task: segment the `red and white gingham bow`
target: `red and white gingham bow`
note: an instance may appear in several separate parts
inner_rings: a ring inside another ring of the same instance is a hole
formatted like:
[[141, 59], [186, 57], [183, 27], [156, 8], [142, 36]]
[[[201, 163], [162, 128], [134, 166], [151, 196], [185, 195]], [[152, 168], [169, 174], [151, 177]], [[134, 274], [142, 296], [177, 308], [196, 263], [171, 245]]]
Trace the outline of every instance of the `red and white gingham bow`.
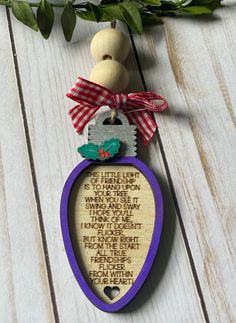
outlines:
[[[68, 112], [72, 119], [73, 125], [77, 132], [80, 133], [88, 122], [100, 107], [104, 106], [108, 106], [112, 109], [122, 110], [129, 120], [129, 122], [136, 125], [139, 132], [143, 135], [145, 144], [152, 138], [157, 126], [153, 119], [152, 120], [151, 112], [160, 112], [165, 110], [168, 106], [166, 100], [160, 95], [150, 92], [142, 92], [126, 94], [122, 93], [113, 93], [108, 89], [87, 80], [81, 77], [79, 77], [73, 87], [67, 94], [66, 96], [79, 103]], [[150, 102], [153, 100], [161, 100], [162, 104], [157, 104]]]

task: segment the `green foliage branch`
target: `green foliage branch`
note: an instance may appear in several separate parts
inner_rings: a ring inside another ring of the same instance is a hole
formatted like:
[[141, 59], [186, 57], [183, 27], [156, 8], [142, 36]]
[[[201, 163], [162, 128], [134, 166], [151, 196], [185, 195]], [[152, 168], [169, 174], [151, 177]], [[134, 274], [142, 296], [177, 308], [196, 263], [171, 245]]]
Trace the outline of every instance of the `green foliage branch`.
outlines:
[[[13, 15], [24, 24], [36, 31], [40, 30], [41, 34], [45, 39], [49, 38], [54, 22], [54, 8], [58, 7], [62, 9], [61, 18], [61, 24], [64, 35], [67, 41], [71, 40], [76, 23], [77, 17], [85, 20], [99, 22], [106, 22], [115, 20], [119, 20], [125, 23], [135, 32], [139, 34], [143, 33], [143, 26], [161, 23], [161, 18], [164, 16], [189, 15], [211, 15], [215, 10], [221, 6], [221, 0], [178, 0], [174, 1], [168, 0], [101, 0], [100, 4], [96, 5], [90, 2], [79, 2], [75, 0], [69, 0], [64, 3], [52, 3], [47, 0], [41, 0], [37, 3], [15, 0], [0, 0], [0, 5], [11, 7]], [[32, 8], [36, 8], [36, 12]]]

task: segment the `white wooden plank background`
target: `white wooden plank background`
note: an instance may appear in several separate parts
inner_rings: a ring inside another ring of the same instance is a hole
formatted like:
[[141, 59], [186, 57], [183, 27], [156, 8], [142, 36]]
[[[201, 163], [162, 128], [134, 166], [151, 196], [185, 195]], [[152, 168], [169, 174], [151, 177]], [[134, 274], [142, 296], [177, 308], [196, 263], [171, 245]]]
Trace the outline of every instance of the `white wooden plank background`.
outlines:
[[1, 178], [0, 193], [0, 208], [1, 212], [0, 223], [0, 266], [1, 270], [0, 279], [1, 290], [0, 295], [0, 308], [1, 322], [53, 322], [53, 313], [42, 244], [42, 239], [40, 231], [37, 210], [26, 142], [17, 88], [15, 71], [9, 36], [6, 32], [7, 28], [7, 23], [5, 10], [0, 11], [1, 22], [0, 26], [1, 42], [0, 56], [1, 62], [1, 98], [0, 121], [0, 174]]
[[[89, 43], [95, 32], [109, 25], [90, 23], [78, 20], [72, 43], [65, 43], [57, 20], [50, 40], [46, 41], [11, 17], [7, 17], [4, 7], [0, 11], [0, 48], [1, 102], [0, 172], [1, 176], [0, 195], [1, 214], [0, 257], [0, 322], [60, 322], [67, 323], [82, 322], [236, 322], [235, 267], [235, 189], [236, 161], [235, 119], [234, 115], [236, 100], [235, 86], [236, 82], [235, 59], [236, 41], [236, 6], [233, 0], [228, 0], [223, 8], [217, 11], [217, 19], [165, 19], [164, 25], [150, 28], [140, 37], [135, 35], [132, 41], [134, 52], [130, 54], [126, 64], [131, 74], [131, 91], [143, 90], [146, 83], [147, 89], [159, 92], [166, 96], [170, 104], [170, 111], [156, 116], [159, 132], [147, 149], [140, 146], [140, 157], [152, 168], [161, 184], [165, 205], [165, 223], [159, 251], [152, 272], [137, 298], [120, 314], [107, 314], [96, 309], [84, 296], [74, 278], [67, 260], [60, 231], [59, 212], [60, 196], [64, 181], [72, 169], [80, 160], [75, 148], [87, 141], [86, 134], [78, 136], [72, 128], [67, 112], [72, 103], [64, 96], [79, 74], [87, 78], [93, 63], [89, 51]], [[118, 27], [127, 33], [125, 26]]]

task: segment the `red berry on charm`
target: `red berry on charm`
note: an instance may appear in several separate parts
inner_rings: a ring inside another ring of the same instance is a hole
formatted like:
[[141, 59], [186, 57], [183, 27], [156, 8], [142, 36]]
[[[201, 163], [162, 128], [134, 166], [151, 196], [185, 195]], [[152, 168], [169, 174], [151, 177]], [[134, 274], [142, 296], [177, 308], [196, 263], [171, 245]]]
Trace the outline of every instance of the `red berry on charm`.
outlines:
[[101, 159], [104, 159], [105, 157], [105, 151], [104, 150], [100, 148], [98, 152]]
[[98, 151], [98, 152], [100, 159], [110, 158], [108, 157], [110, 157], [110, 153], [109, 152], [104, 150], [105, 149], [100, 148]]
[[110, 153], [106, 151], [105, 154], [105, 158], [109, 158], [110, 157]]

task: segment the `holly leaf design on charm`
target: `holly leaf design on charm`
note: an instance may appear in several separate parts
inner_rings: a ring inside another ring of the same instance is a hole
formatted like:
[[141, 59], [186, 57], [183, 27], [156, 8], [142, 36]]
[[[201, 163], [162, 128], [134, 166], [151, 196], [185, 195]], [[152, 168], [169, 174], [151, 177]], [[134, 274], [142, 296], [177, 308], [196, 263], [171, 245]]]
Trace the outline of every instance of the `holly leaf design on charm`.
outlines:
[[89, 144], [85, 144], [78, 148], [78, 151], [83, 158], [88, 159], [96, 160], [98, 155], [99, 146], [92, 143], [87, 143]]
[[105, 141], [100, 145], [98, 145], [91, 143], [86, 144], [78, 148], [78, 151], [82, 157], [86, 159], [99, 160], [104, 160], [108, 159], [112, 157], [118, 153], [120, 147], [120, 143], [119, 139], [113, 138], [106, 141]]

